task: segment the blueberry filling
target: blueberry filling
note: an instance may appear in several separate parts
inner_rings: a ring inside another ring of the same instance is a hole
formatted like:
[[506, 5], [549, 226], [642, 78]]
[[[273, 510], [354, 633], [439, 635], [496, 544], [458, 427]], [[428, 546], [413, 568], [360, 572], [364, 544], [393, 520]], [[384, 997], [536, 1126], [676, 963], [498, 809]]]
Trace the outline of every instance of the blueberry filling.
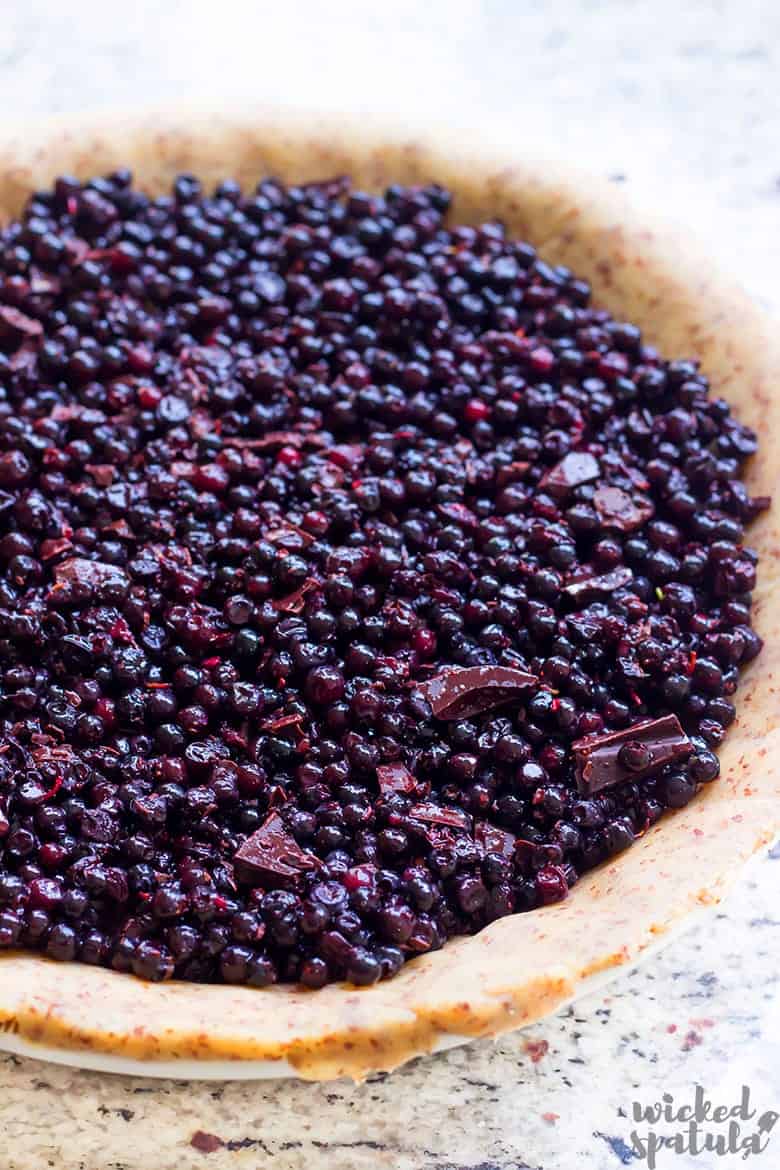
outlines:
[[632, 326], [591, 305], [588, 285], [506, 235], [500, 223], [444, 227], [450, 196], [436, 185], [363, 194], [343, 179], [292, 188], [267, 179], [246, 193], [229, 180], [207, 195], [194, 176], [180, 175], [169, 195], [152, 200], [122, 170], [82, 185], [67, 175], [34, 196], [0, 240], [0, 944], [158, 978], [317, 987], [338, 978], [365, 985], [398, 972], [405, 961], [502, 916], [559, 901], [583, 872], [625, 848], [668, 808], [679, 808], [719, 774], [716, 750], [733, 718], [739, 671], [762, 647], [749, 619], [757, 556], [743, 544], [744, 527], [769, 501], [750, 497], [739, 475], [757, 440], [715, 396], [694, 361], [665, 361]]

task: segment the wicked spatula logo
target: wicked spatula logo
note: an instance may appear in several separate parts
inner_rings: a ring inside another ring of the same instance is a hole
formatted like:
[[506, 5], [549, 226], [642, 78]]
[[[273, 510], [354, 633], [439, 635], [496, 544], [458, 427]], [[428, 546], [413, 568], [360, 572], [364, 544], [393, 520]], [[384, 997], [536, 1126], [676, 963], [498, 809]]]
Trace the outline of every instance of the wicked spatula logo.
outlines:
[[742, 1086], [740, 1099], [735, 1103], [717, 1103], [711, 1100], [702, 1086], [696, 1085], [693, 1101], [680, 1102], [666, 1092], [659, 1101], [649, 1104], [632, 1102], [633, 1121], [637, 1124], [631, 1135], [635, 1155], [647, 1162], [648, 1170], [654, 1170], [658, 1163], [658, 1156], [663, 1150], [702, 1158], [703, 1167], [712, 1168], [711, 1156], [738, 1155], [744, 1160], [761, 1153], [767, 1148], [779, 1114], [773, 1110], [759, 1111], [752, 1106], [749, 1086]]

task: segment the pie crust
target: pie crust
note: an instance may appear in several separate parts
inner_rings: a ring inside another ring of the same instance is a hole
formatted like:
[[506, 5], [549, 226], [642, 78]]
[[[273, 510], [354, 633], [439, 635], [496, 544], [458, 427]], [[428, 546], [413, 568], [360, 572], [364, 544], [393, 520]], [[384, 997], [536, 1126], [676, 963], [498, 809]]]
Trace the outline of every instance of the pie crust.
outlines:
[[146, 1060], [285, 1060], [304, 1078], [362, 1077], [375, 1070], [388, 1070], [455, 1037], [495, 1035], [552, 1013], [589, 976], [636, 960], [641, 951], [696, 908], [717, 902], [744, 862], [780, 829], [780, 392], [780, 346], [777, 325], [717, 271], [681, 229], [636, 211], [616, 185], [592, 180], [511, 143], [476, 144], [470, 135], [422, 134], [341, 118], [253, 110], [236, 114], [183, 111], [75, 120], [71, 117], [21, 127], [0, 139], [0, 216], [17, 214], [28, 192], [66, 171], [83, 177], [128, 164], [146, 189], [162, 190], [179, 170], [192, 170], [207, 182], [229, 176], [250, 184], [268, 172], [294, 182], [350, 173], [359, 186], [378, 189], [390, 182], [438, 181], [453, 189], [458, 221], [498, 217], [538, 247], [546, 260], [565, 264], [592, 282], [596, 302], [642, 327], [646, 338], [670, 357], [698, 356], [713, 385], [761, 435], [761, 449], [746, 473], [751, 493], [772, 495], [776, 503], [752, 527], [749, 540], [761, 555], [754, 621], [767, 646], [742, 677], [737, 718], [720, 752], [723, 773], [682, 810], [667, 816], [617, 860], [585, 874], [565, 902], [496, 921], [474, 937], [454, 939], [440, 951], [413, 960], [393, 979], [363, 989], [337, 983], [311, 993], [286, 984], [265, 989], [184, 983], [151, 984], [108, 970], [15, 953], [0, 958], [0, 1026], [30, 1042]]

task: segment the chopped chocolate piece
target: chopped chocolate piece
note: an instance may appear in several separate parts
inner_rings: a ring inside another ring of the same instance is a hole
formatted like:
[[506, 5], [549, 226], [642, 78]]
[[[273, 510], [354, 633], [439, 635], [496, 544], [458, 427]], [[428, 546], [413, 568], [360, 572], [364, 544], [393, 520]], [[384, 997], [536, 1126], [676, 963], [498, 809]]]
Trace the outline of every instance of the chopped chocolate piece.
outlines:
[[633, 571], [626, 566], [621, 566], [605, 574], [582, 579], [570, 582], [563, 587], [563, 592], [573, 599], [578, 600], [590, 594], [611, 592], [629, 583], [633, 578]]
[[586, 452], [571, 452], [552, 468], [546, 472], [539, 482], [539, 487], [554, 496], [564, 496], [573, 488], [598, 478], [600, 474], [600, 467], [596, 457]]
[[527, 873], [532, 867], [535, 856], [538, 856], [538, 845], [535, 843], [524, 838], [518, 837], [514, 843], [514, 859], [521, 871]]
[[693, 745], [683, 731], [676, 715], [668, 715], [657, 719], [644, 721], [622, 730], [601, 736], [580, 739], [572, 744], [578, 785], [583, 794], [589, 795], [631, 779], [638, 779], [653, 774], [668, 764], [687, 759], [693, 750]]
[[301, 714], [289, 713], [291, 714], [282, 715], [275, 717], [270, 717], [261, 721], [260, 725], [264, 730], [277, 731], [289, 726], [297, 727], [300, 733], [303, 717]]
[[270, 542], [291, 550], [299, 550], [307, 547], [314, 542], [315, 538], [311, 533], [288, 521], [263, 533], [264, 539]]
[[632, 497], [619, 487], [603, 486], [596, 489], [593, 499], [593, 504], [603, 525], [625, 533], [631, 532], [639, 528], [654, 515], [654, 504], [644, 496]]
[[284, 877], [295, 877], [305, 871], [316, 868], [320, 863], [315, 856], [302, 850], [286, 828], [278, 813], [271, 813], [262, 825], [246, 839], [234, 856], [235, 863], [249, 879], [263, 873]]
[[566, 624], [581, 642], [588, 643], [599, 640], [603, 631], [603, 622], [600, 615], [591, 613], [588, 609], [580, 612], [576, 612], [566, 617]]
[[74, 557], [63, 561], [54, 568], [55, 583], [61, 585], [74, 583], [81, 586], [100, 589], [110, 585], [128, 586], [128, 579], [126, 573], [116, 565], [87, 559], [88, 558]]
[[462, 829], [469, 829], [471, 825], [471, 818], [462, 810], [453, 806], [444, 807], [431, 803], [419, 803], [412, 806], [409, 811], [410, 817], [433, 824]]
[[240, 436], [226, 436], [223, 441], [224, 445], [234, 447], [238, 449], [257, 450], [271, 449], [284, 446], [300, 447], [307, 445], [315, 447], [320, 447], [324, 445], [324, 440], [319, 434], [300, 431], [270, 431], [257, 439]]
[[44, 561], [49, 560], [63, 552], [70, 550], [73, 546], [71, 540], [66, 538], [53, 538], [42, 541], [40, 548], [40, 558]]
[[485, 853], [494, 853], [508, 858], [513, 857], [516, 839], [513, 834], [486, 821], [477, 821], [474, 827], [474, 837], [475, 841]]
[[498, 666], [479, 666], [475, 667], [453, 667], [424, 683], [425, 696], [436, 718], [447, 721], [464, 719], [513, 701], [540, 682], [537, 676], [513, 668]]
[[68, 745], [54, 746], [47, 744], [38, 746], [31, 754], [33, 760], [36, 765], [40, 765], [51, 762], [62, 763], [74, 763], [77, 757], [72, 747]]
[[623, 675], [627, 680], [638, 681], [647, 678], [647, 672], [642, 669], [635, 659], [627, 655], [618, 655], [617, 660], [618, 667]]
[[424, 834], [426, 840], [430, 848], [438, 850], [440, 849], [453, 850], [457, 847], [458, 843], [462, 838], [457, 831], [450, 827], [430, 824], [425, 827]]
[[285, 612], [294, 614], [301, 613], [305, 606], [305, 596], [318, 586], [319, 582], [313, 578], [307, 578], [299, 588], [282, 598], [274, 600], [273, 604], [276, 609]]
[[410, 793], [416, 789], [417, 785], [416, 779], [406, 766], [400, 762], [391, 763], [377, 766], [376, 771], [380, 790], [385, 795], [395, 792]]

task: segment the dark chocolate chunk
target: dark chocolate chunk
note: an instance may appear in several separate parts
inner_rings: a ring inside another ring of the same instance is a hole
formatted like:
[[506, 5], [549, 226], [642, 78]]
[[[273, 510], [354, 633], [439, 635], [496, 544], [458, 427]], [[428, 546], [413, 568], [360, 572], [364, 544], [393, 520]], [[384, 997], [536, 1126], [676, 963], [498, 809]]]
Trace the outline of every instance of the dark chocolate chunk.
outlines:
[[648, 677], [646, 672], [642, 668], [636, 660], [628, 655], [618, 655], [617, 660], [617, 664], [625, 679], [631, 681], [639, 681]]
[[444, 721], [464, 719], [510, 702], [521, 696], [524, 692], [538, 684], [538, 677], [513, 668], [497, 666], [454, 667], [427, 681], [424, 685], [425, 695], [435, 717]]
[[274, 600], [273, 604], [276, 609], [283, 612], [297, 614], [302, 612], [305, 607], [306, 601], [306, 595], [318, 586], [319, 582], [313, 578], [307, 578], [299, 588], [282, 598]]
[[303, 851], [288, 831], [278, 813], [271, 813], [262, 825], [246, 839], [234, 856], [236, 865], [250, 880], [260, 874], [268, 874], [284, 877], [295, 877], [302, 872], [316, 868], [320, 863], [316, 857]]
[[419, 803], [412, 806], [409, 811], [410, 817], [429, 823], [446, 826], [452, 828], [469, 829], [471, 824], [471, 818], [462, 810], [453, 806], [445, 807], [430, 803]]
[[300, 730], [303, 718], [302, 714], [292, 713], [262, 720], [260, 725], [264, 730], [277, 731], [289, 726], [297, 727]]
[[72, 541], [67, 538], [53, 538], [42, 541], [39, 550], [39, 556], [42, 561], [50, 560], [73, 547]]
[[572, 744], [578, 787], [583, 794], [589, 795], [631, 779], [640, 779], [652, 774], [669, 764], [686, 759], [691, 754], [693, 747], [675, 715], [668, 715], [657, 719], [641, 722], [622, 730], [601, 736], [584, 738]]
[[306, 445], [314, 447], [321, 447], [325, 445], [325, 441], [319, 434], [302, 431], [270, 431], [261, 437], [253, 438], [238, 436], [228, 436], [223, 439], [223, 444], [240, 449], [255, 450], [262, 450], [278, 448], [284, 446], [302, 447]]
[[315, 537], [310, 533], [289, 521], [285, 521], [284, 523], [266, 531], [264, 535], [264, 539], [289, 550], [297, 551], [314, 543]]
[[386, 795], [394, 792], [411, 793], [417, 786], [416, 778], [402, 762], [395, 762], [377, 766], [376, 770], [379, 786], [382, 793]]
[[485, 821], [477, 821], [474, 827], [474, 837], [475, 841], [485, 853], [493, 853], [508, 858], [514, 855], [516, 837], [508, 831]]
[[566, 494], [573, 488], [598, 478], [600, 474], [600, 467], [596, 457], [586, 452], [571, 452], [552, 468], [547, 471], [540, 481], [539, 487], [554, 496], [562, 496]]
[[611, 592], [629, 583], [633, 578], [632, 570], [626, 566], [621, 566], [605, 574], [582, 579], [570, 582], [563, 587], [563, 592], [573, 599], [578, 600], [590, 594]]
[[79, 557], [74, 557], [63, 561], [56, 566], [54, 570], [55, 581], [57, 585], [75, 584], [81, 586], [99, 589], [109, 585], [114, 585], [127, 587], [129, 583], [126, 573], [116, 565]]
[[619, 487], [603, 486], [595, 490], [593, 504], [603, 525], [625, 533], [631, 532], [639, 528], [654, 515], [654, 507], [651, 501], [642, 496], [633, 497]]
[[566, 616], [566, 624], [577, 639], [584, 643], [598, 641], [602, 633], [603, 625], [601, 615], [585, 610]]

